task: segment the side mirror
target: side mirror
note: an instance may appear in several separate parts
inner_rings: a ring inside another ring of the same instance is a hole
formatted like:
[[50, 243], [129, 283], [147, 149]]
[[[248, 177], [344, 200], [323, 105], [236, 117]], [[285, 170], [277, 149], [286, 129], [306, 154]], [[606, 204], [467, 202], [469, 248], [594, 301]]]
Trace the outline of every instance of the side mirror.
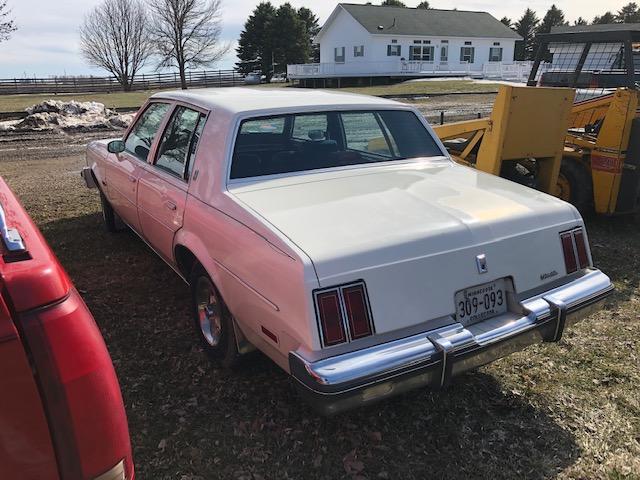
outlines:
[[125, 145], [124, 141], [120, 140], [114, 140], [110, 142], [109, 142], [107, 146], [108, 152], [116, 154], [121, 153], [125, 151]]

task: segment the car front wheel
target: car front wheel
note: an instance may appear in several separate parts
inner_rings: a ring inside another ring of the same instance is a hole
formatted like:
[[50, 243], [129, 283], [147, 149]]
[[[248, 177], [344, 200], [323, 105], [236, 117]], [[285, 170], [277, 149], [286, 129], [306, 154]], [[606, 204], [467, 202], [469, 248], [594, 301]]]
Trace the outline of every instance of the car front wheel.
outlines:
[[198, 264], [194, 268], [189, 281], [192, 300], [192, 313], [197, 334], [204, 349], [210, 357], [226, 367], [231, 367], [236, 364], [239, 356], [233, 327], [232, 318], [217, 289], [211, 279], [202, 266]]

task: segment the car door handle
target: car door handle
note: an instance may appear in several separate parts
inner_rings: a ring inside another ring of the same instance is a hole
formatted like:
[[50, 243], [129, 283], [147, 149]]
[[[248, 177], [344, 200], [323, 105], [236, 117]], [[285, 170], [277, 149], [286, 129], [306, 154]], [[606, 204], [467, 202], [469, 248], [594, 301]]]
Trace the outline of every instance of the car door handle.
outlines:
[[128, 177], [130, 182], [133, 183], [135, 183], [137, 180], [137, 178], [133, 176], [130, 176]]
[[177, 205], [173, 202], [171, 201], [167, 201], [166, 200], [165, 205], [169, 210], [174, 211], [177, 209]]

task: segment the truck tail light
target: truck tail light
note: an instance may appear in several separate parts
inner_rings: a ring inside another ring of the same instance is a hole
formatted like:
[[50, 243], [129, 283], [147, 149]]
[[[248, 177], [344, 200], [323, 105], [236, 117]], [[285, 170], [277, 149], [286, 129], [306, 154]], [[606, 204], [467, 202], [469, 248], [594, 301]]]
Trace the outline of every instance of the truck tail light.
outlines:
[[52, 306], [31, 311], [19, 316], [19, 323], [26, 345], [30, 352], [45, 407], [61, 476], [65, 479], [84, 480], [103, 478], [106, 473], [111, 478], [132, 480], [134, 475], [131, 449], [126, 416], [119, 386], [110, 357], [95, 321], [77, 292], [73, 288], [66, 299]]
[[315, 294], [316, 307], [321, 330], [323, 346], [331, 346], [372, 335], [373, 331], [373, 323], [366, 289], [363, 282], [351, 284], [322, 291]]
[[586, 238], [582, 228], [578, 228], [571, 231], [564, 232], [560, 234], [567, 274], [575, 273], [579, 269], [577, 268], [583, 269], [589, 266], [590, 264], [587, 247]]
[[578, 263], [581, 269], [585, 268], [589, 266], [589, 260], [587, 251], [586, 240], [583, 230], [580, 228], [573, 231], [576, 248], [577, 253]]
[[371, 335], [372, 331], [370, 315], [366, 296], [366, 292], [363, 284], [360, 284], [343, 288], [342, 290], [350, 332], [353, 339], [357, 339]]
[[342, 313], [339, 291], [336, 289], [316, 294], [316, 300], [324, 346], [330, 346], [345, 342], [346, 338]]

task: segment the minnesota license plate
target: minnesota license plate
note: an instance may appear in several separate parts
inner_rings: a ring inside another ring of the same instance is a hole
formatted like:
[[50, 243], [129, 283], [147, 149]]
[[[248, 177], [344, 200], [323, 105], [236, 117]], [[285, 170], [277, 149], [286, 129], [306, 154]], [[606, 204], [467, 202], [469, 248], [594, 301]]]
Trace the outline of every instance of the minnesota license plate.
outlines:
[[492, 282], [469, 288], [457, 292], [454, 297], [456, 306], [456, 317], [457, 321], [466, 326], [476, 323], [501, 314], [507, 312], [507, 302], [505, 288], [505, 280], [501, 279]]

